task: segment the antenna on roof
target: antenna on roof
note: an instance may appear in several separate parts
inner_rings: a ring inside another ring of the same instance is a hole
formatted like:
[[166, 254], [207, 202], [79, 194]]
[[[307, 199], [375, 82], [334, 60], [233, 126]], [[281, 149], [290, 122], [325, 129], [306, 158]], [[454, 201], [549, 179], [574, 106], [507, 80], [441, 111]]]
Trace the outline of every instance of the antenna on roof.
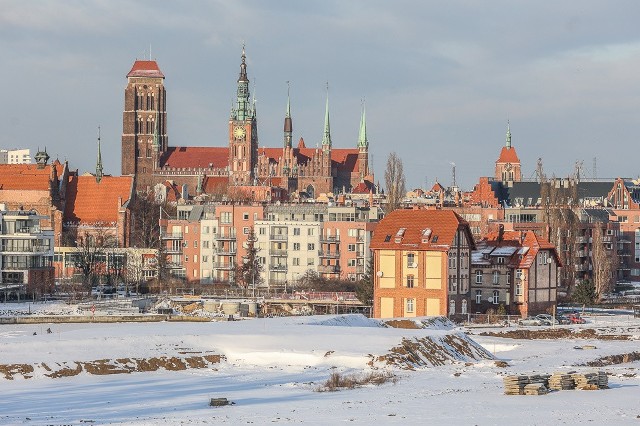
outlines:
[[152, 60], [151, 51], [151, 42], [149, 45], [149, 60]]
[[592, 168], [593, 178], [594, 182], [597, 178], [597, 157], [594, 157], [593, 160], [593, 164]]

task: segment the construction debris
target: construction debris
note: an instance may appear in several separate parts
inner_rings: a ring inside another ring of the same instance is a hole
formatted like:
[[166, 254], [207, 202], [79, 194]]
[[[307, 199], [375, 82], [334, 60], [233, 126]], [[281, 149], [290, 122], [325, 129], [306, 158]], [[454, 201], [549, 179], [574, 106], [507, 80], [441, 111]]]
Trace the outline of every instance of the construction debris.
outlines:
[[587, 373], [579, 373], [572, 371], [570, 372], [557, 372], [551, 375], [538, 374], [529, 376], [525, 375], [511, 375], [503, 378], [503, 382], [506, 395], [543, 395], [554, 390], [589, 390], [608, 389], [608, 375], [603, 371]]

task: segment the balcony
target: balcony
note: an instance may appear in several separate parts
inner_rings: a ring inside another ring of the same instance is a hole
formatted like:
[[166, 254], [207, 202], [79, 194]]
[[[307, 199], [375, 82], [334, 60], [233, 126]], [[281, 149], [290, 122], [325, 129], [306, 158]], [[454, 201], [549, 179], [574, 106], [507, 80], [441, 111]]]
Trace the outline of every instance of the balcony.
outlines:
[[323, 243], [339, 243], [340, 241], [340, 237], [338, 236], [320, 236], [320, 242]]
[[232, 262], [217, 262], [219, 263], [214, 263], [213, 266], [214, 269], [223, 270], [232, 270], [235, 268], [235, 264]]
[[357, 265], [356, 268], [356, 273], [361, 274], [365, 272], [365, 266], [363, 265]]
[[287, 257], [288, 255], [288, 251], [286, 250], [273, 250], [273, 249], [269, 251], [270, 256], [283, 257]]
[[16, 247], [14, 246], [2, 246], [0, 249], [4, 254], [45, 254], [49, 252], [49, 247], [45, 246]]
[[589, 239], [585, 236], [578, 236], [575, 241], [576, 243], [581, 244], [587, 243]]
[[365, 257], [365, 253], [363, 252], [357, 252], [356, 254], [356, 258], [363, 258]]
[[234, 233], [230, 233], [232, 234], [216, 234], [214, 238], [217, 241], [235, 241], [236, 239], [236, 234]]
[[319, 257], [322, 258], [339, 258], [340, 256], [340, 252], [338, 251], [319, 251]]
[[269, 237], [270, 240], [277, 241], [286, 241], [288, 238], [287, 234], [270, 234]]
[[185, 266], [181, 263], [177, 262], [166, 262], [165, 264], [166, 268], [171, 269], [183, 269], [184, 267]]
[[183, 239], [183, 233], [161, 233], [161, 239], [166, 240], [179, 240]]
[[232, 256], [236, 255], [237, 251], [237, 249], [235, 248], [220, 248], [215, 252], [217, 255], [226, 256]]
[[339, 274], [340, 272], [340, 267], [336, 265], [319, 265], [318, 267], [318, 271], [319, 273], [328, 274]]
[[588, 270], [588, 267], [584, 264], [576, 264], [575, 266], [574, 264], [575, 270], [575, 271], [579, 272], [583, 272]]
[[272, 271], [286, 271], [287, 269], [287, 265], [285, 264], [273, 264], [269, 265], [269, 270]]
[[170, 247], [165, 250], [166, 254], [180, 254], [183, 252], [182, 247]]

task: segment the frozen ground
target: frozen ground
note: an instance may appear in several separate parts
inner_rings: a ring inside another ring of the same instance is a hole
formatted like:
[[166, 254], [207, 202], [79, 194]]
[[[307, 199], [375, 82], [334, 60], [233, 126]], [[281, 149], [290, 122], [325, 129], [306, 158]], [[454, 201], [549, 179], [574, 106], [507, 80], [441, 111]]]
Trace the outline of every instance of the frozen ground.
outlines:
[[[211, 369], [191, 369], [180, 371], [135, 372], [130, 374], [92, 375], [84, 372], [76, 376], [53, 379], [36, 370], [31, 378], [0, 379], [0, 424], [58, 425], [115, 424], [153, 425], [160, 424], [343, 424], [435, 424], [468, 425], [518, 424], [522, 425], [575, 424], [640, 424], [640, 394], [639, 361], [600, 368], [608, 372], [611, 389], [595, 391], [561, 391], [542, 396], [507, 396], [503, 394], [502, 377], [507, 374], [552, 373], [558, 371], [595, 371], [599, 369], [577, 366], [602, 356], [640, 351], [640, 321], [627, 316], [593, 317], [584, 327], [596, 328], [600, 333], [632, 335], [632, 340], [522, 340], [478, 336], [484, 329], [472, 329], [470, 337], [510, 366], [498, 368], [493, 360], [470, 361], [462, 357], [443, 366], [418, 368], [412, 371], [373, 363], [378, 368], [391, 369], [400, 379], [395, 383], [334, 392], [315, 392], [334, 370], [347, 373], [367, 371], [372, 357], [386, 354], [404, 339], [427, 337], [437, 339], [457, 331], [437, 322], [431, 328], [414, 330], [385, 328], [360, 316], [278, 318], [216, 323], [0, 325], [0, 364], [46, 362], [50, 364], [132, 357], [175, 356], [186, 353], [213, 353], [224, 355], [227, 359]], [[208, 406], [209, 398], [226, 397], [236, 405], [212, 408]], [[573, 348], [586, 345], [596, 346], [589, 350]]]

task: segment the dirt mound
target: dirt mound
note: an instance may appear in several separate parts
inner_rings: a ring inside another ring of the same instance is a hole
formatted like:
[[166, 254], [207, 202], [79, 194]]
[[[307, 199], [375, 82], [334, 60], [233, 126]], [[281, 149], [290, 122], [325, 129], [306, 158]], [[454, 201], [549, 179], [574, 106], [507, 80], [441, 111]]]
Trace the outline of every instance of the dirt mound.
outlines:
[[162, 369], [172, 371], [209, 368], [221, 361], [223, 357], [219, 355], [194, 355], [187, 357], [168, 357], [134, 358], [104, 359], [85, 362], [71, 362], [55, 363], [55, 365], [39, 364], [0, 364], [0, 374], [4, 374], [5, 379], [12, 380], [16, 377], [32, 378], [36, 372], [40, 372], [44, 376], [51, 378], [70, 377], [78, 375], [83, 372], [94, 375], [127, 374], [134, 372], [148, 372]]
[[399, 346], [392, 348], [388, 354], [380, 356], [375, 360], [405, 369], [438, 366], [453, 362], [468, 362], [494, 358], [492, 354], [462, 333], [453, 333], [442, 336], [435, 336], [404, 338]]
[[584, 329], [576, 331], [566, 328], [558, 328], [554, 329], [543, 329], [539, 330], [521, 329], [512, 330], [497, 332], [483, 332], [478, 334], [481, 336], [487, 336], [529, 340], [540, 339], [556, 339], [573, 338], [588, 339], [611, 340], [629, 340], [633, 337], [629, 335], [599, 334], [595, 329]]
[[640, 360], [640, 352], [634, 351], [634, 352], [616, 355], [612, 355], [599, 358], [593, 361], [587, 362], [586, 365], [594, 367], [599, 367], [619, 364], [632, 362]]

